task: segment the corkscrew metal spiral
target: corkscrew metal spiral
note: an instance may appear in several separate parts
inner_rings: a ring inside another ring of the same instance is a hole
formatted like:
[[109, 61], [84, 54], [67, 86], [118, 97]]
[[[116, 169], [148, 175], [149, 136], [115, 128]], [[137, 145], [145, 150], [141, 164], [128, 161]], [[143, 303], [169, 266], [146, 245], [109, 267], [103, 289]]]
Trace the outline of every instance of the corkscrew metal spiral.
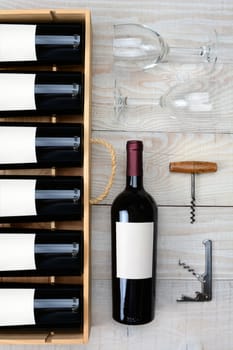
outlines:
[[195, 199], [192, 199], [190, 203], [191, 204], [190, 207], [190, 222], [192, 225], [195, 221]]
[[195, 269], [191, 267], [192, 266], [186, 264], [185, 262], [181, 262], [181, 261], [180, 259], [178, 263], [180, 267], [181, 265], [185, 270], [186, 268], [188, 272], [192, 273], [192, 275], [196, 277], [198, 281], [203, 282], [203, 278], [201, 274], [196, 273]]
[[191, 266], [180, 260], [179, 260], [178, 264], [189, 272], [192, 273], [201, 284], [201, 292], [197, 291], [196, 293], [195, 291], [195, 297], [191, 297], [184, 295], [180, 296], [182, 297], [176, 300], [179, 301], [210, 301], [212, 298], [212, 241], [210, 240], [204, 240], [203, 243], [205, 246], [205, 273], [201, 274], [196, 273], [195, 269], [191, 267]]
[[195, 221], [195, 204], [196, 206], [195, 201], [196, 203], [195, 194], [195, 175], [193, 172], [191, 175], [191, 194], [190, 211], [190, 222], [192, 225]]

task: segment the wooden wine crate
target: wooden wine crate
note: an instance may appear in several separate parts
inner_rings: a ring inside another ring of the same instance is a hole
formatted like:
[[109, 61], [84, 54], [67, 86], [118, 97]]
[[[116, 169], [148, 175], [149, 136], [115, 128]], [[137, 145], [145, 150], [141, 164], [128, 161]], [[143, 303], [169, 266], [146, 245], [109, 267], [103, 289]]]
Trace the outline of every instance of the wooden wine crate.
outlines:
[[61, 9], [57, 10], [24, 10], [0, 11], [0, 23], [62, 23], [83, 21], [85, 29], [85, 57], [84, 64], [80, 66], [72, 65], [67, 66], [63, 65], [47, 65], [35, 66], [28, 64], [21, 65], [13, 67], [0, 66], [0, 70], [11, 69], [21, 71], [36, 71], [40, 70], [49, 71], [84, 71], [84, 111], [82, 115], [47, 115], [40, 117], [26, 117], [0, 118], [1, 121], [20, 121], [62, 123], [67, 122], [74, 123], [78, 122], [83, 123], [84, 129], [84, 156], [82, 168], [60, 168], [25, 170], [1, 170], [0, 175], [11, 175], [68, 175], [74, 176], [79, 175], [83, 176], [84, 189], [83, 202], [84, 209], [83, 219], [80, 221], [65, 221], [53, 222], [1, 224], [0, 226], [4, 227], [60, 229], [68, 229], [83, 230], [84, 240], [84, 264], [83, 275], [79, 277], [63, 276], [56, 277], [52, 276], [48, 277], [0, 277], [0, 283], [8, 282], [33, 283], [83, 284], [83, 325], [81, 329], [70, 329], [55, 331], [52, 329], [47, 331], [35, 330], [26, 331], [0, 330], [0, 344], [43, 344], [47, 343], [58, 344], [82, 344], [88, 341], [90, 329], [90, 314], [91, 302], [90, 297], [91, 293], [90, 288], [90, 209], [89, 201], [90, 193], [90, 137], [91, 115], [91, 46], [92, 42], [91, 25], [91, 18], [89, 10], [65, 10]]

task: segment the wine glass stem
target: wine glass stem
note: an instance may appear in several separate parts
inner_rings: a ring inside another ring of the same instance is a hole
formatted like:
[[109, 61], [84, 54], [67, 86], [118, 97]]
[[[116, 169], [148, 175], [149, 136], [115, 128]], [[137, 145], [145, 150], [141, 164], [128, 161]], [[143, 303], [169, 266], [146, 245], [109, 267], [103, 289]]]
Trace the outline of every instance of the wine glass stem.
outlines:
[[191, 63], [195, 58], [206, 57], [208, 61], [208, 56], [210, 48], [209, 46], [205, 46], [193, 48], [189, 47], [180, 47], [170, 46], [169, 49], [169, 57], [180, 58], [184, 58], [185, 61], [188, 62], [187, 57], [190, 58]]
[[137, 107], [142, 106], [159, 106], [159, 100], [157, 100], [153, 98], [138, 98], [124, 97], [124, 103], [125, 107], [129, 107], [133, 106]]

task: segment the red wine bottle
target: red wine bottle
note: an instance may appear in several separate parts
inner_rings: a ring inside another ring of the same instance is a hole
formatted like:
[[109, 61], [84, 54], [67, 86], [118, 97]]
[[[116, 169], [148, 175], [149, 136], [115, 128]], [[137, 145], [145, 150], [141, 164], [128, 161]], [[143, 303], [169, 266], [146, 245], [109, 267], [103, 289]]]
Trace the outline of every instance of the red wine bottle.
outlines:
[[157, 208], [155, 203], [151, 196], [144, 190], [143, 185], [142, 155], [143, 147], [142, 141], [127, 141], [127, 171], [126, 188], [113, 202], [111, 210], [112, 234], [112, 297], [113, 319], [124, 324], [133, 325], [146, 324], [154, 319], [155, 296], [156, 251], [157, 229]]
[[0, 328], [6, 327], [19, 328], [47, 328], [78, 328], [82, 326], [83, 306], [83, 293], [81, 285], [66, 285], [62, 286], [52, 285], [34, 285], [10, 283], [2, 283], [0, 286], [0, 306], [1, 310], [0, 317]]
[[74, 73], [68, 72], [50, 72], [28, 73], [17, 73], [13, 72], [9, 73], [0, 73], [0, 116], [17, 116], [57, 114], [78, 114], [83, 112], [83, 74], [79, 72]]
[[83, 265], [83, 236], [81, 231], [63, 230], [56, 230], [52, 231], [43, 229], [29, 229], [7, 228], [0, 228], [0, 276], [75, 276], [82, 275]]
[[0, 222], [19, 222], [42, 221], [67, 220], [80, 220], [82, 217], [82, 202], [83, 184], [82, 177], [78, 176], [53, 176], [0, 176]]
[[84, 28], [84, 23], [80, 22], [73, 24], [62, 24], [58, 23], [40, 24], [0, 24], [0, 38], [4, 39], [0, 41], [0, 63], [19, 63], [28, 62], [41, 64], [45, 63], [80, 64], [84, 62], [84, 39], [85, 35]]
[[83, 128], [82, 124], [59, 124], [39, 123], [35, 124], [25, 123], [0, 123], [0, 169], [29, 168], [38, 168], [82, 166], [83, 156]]

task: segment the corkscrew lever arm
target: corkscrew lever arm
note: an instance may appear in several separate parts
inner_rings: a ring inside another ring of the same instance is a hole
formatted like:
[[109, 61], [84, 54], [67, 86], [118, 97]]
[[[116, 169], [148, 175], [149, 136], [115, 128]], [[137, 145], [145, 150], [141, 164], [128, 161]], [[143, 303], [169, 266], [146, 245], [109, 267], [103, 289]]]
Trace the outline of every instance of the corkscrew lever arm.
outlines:
[[212, 298], [212, 241], [210, 240], [206, 240], [202, 242], [205, 246], [205, 271], [203, 275], [203, 280], [204, 282], [202, 284], [202, 293], [207, 296], [206, 300], [211, 300]]
[[212, 241], [210, 240], [204, 240], [203, 243], [205, 246], [205, 271], [204, 273], [200, 275], [196, 274], [194, 270], [184, 263], [178, 263], [190, 272], [200, 281], [201, 285], [201, 292], [195, 292], [196, 296], [195, 297], [191, 297], [184, 295], [180, 296], [182, 297], [176, 300], [180, 302], [183, 301], [210, 301], [212, 298]]

